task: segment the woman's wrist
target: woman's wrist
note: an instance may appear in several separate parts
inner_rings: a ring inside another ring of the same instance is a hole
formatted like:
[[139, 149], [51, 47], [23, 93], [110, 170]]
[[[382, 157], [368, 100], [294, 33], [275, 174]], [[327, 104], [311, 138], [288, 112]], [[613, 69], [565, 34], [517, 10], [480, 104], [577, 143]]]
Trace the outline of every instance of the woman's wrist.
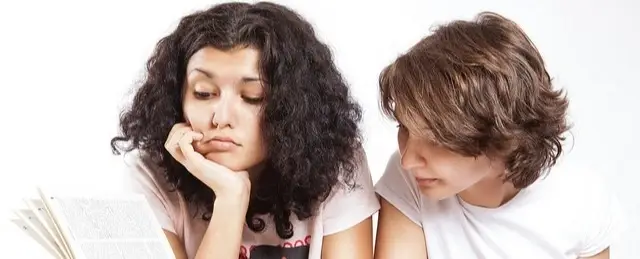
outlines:
[[216, 193], [216, 197], [214, 201], [214, 209], [221, 209], [224, 211], [235, 211], [246, 212], [249, 202], [249, 192], [243, 192], [223, 193], [219, 193], [221, 194]]

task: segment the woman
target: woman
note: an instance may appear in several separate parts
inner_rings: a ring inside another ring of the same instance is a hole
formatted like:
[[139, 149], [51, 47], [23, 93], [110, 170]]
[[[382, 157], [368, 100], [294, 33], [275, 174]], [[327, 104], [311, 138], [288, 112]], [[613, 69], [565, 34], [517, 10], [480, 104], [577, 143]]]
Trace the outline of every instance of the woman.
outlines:
[[565, 120], [568, 102], [562, 91], [554, 90], [540, 54], [524, 32], [513, 22], [495, 13], [482, 13], [473, 21], [455, 21], [440, 27], [413, 47], [383, 71], [380, 78], [381, 102], [384, 112], [398, 122], [398, 151], [391, 156], [385, 173], [375, 187], [381, 199], [375, 258], [466, 258], [609, 258], [609, 249], [617, 224], [615, 201], [594, 175], [584, 172], [555, 172], [547, 177], [542, 177], [556, 162], [562, 151], [563, 134], [570, 128]]
[[184, 17], [172, 33], [160, 40], [147, 65], [148, 75], [135, 95], [132, 106], [125, 111], [120, 119], [121, 135], [111, 139], [114, 152], [130, 152], [127, 157], [136, 190], [145, 194], [156, 213], [177, 258], [372, 258], [372, 216], [379, 208], [359, 136], [360, 107], [351, 99], [348, 88], [334, 64], [329, 48], [317, 39], [310, 24], [289, 8], [269, 3], [225, 3]]

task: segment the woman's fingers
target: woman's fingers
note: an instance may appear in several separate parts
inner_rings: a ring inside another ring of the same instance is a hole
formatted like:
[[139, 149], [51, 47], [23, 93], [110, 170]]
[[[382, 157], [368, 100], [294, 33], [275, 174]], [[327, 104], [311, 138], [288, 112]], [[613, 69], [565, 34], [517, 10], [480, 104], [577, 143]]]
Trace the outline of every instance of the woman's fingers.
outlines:
[[193, 131], [188, 124], [181, 123], [173, 126], [165, 143], [165, 147], [175, 160], [182, 164], [189, 172], [216, 192], [216, 195], [231, 196], [243, 195], [250, 191], [250, 183], [247, 171], [235, 172], [219, 164], [209, 160], [195, 150], [193, 144], [195, 142], [200, 141], [204, 138], [203, 134]]
[[203, 135], [199, 133], [192, 131], [186, 131], [177, 141], [177, 151], [183, 159], [181, 162], [192, 174], [200, 174], [196, 172], [202, 171], [202, 162], [205, 158], [200, 154], [195, 151], [192, 144], [194, 141], [198, 141], [202, 139]]
[[178, 162], [183, 163], [184, 157], [179, 147], [178, 143], [183, 136], [188, 132], [193, 130], [189, 126], [184, 123], [180, 123], [173, 126], [165, 143], [165, 148]]
[[188, 131], [191, 131], [191, 128], [186, 125], [187, 124], [182, 123], [178, 123], [173, 126], [169, 134], [165, 143], [165, 147], [177, 146], [177, 142], [178, 142], [182, 135]]

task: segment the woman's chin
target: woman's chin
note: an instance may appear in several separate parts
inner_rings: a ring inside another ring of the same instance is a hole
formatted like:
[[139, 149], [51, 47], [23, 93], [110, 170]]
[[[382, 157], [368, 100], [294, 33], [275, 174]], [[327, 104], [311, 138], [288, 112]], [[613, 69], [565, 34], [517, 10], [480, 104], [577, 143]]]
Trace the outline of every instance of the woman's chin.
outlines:
[[242, 171], [247, 170], [248, 167], [242, 163], [244, 161], [238, 161], [240, 160], [234, 158], [237, 156], [231, 156], [230, 154], [224, 153], [216, 153], [212, 152], [207, 154], [203, 156], [208, 160], [223, 166], [233, 171]]

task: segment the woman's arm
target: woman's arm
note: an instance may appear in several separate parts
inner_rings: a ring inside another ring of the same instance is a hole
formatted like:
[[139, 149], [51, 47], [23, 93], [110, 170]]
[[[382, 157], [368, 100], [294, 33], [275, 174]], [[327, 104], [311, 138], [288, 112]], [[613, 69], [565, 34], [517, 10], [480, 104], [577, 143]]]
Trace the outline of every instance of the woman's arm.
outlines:
[[422, 228], [413, 222], [392, 205], [383, 198], [380, 198], [381, 208], [379, 214], [374, 258], [379, 259], [411, 258], [420, 259], [428, 259], [424, 232]]
[[245, 218], [248, 207], [251, 185], [247, 171], [235, 172], [206, 158], [195, 151], [192, 145], [193, 141], [200, 141], [203, 137], [202, 133], [195, 132], [187, 125], [182, 123], [174, 125], [166, 142], [165, 147], [175, 159], [183, 165], [190, 173], [212, 189], [216, 195], [211, 218], [207, 229], [201, 242], [195, 257], [196, 259], [205, 258], [237, 259], [239, 255]]
[[215, 202], [211, 220], [199, 247], [195, 259], [205, 258], [238, 259], [239, 251], [241, 245], [244, 222], [249, 200], [248, 197], [240, 197], [236, 199], [226, 199], [218, 196]]
[[358, 166], [354, 178], [356, 188], [337, 188], [323, 205], [322, 218], [323, 230], [324, 232], [322, 250], [322, 259], [352, 259], [369, 259], [373, 258], [373, 228], [372, 217], [380, 208], [379, 202], [374, 191], [373, 183], [364, 150], [360, 150], [357, 158]]
[[176, 259], [187, 259], [187, 255], [183, 244], [175, 234], [169, 231], [165, 230], [164, 231], [164, 232], [170, 245], [172, 249]]
[[[198, 249], [195, 258], [209, 258], [238, 259], [239, 251], [241, 245], [242, 233], [247, 205], [242, 204], [242, 198], [234, 200], [222, 199], [219, 196], [214, 204], [214, 208], [211, 220]], [[185, 250], [184, 245], [174, 233], [165, 230], [165, 234], [177, 259], [186, 259], [187, 257]]]
[[328, 235], [323, 238], [322, 255], [322, 259], [340, 259], [345, 258], [352, 259], [369, 259], [373, 257], [372, 219], [370, 217], [346, 230], [334, 234]]

